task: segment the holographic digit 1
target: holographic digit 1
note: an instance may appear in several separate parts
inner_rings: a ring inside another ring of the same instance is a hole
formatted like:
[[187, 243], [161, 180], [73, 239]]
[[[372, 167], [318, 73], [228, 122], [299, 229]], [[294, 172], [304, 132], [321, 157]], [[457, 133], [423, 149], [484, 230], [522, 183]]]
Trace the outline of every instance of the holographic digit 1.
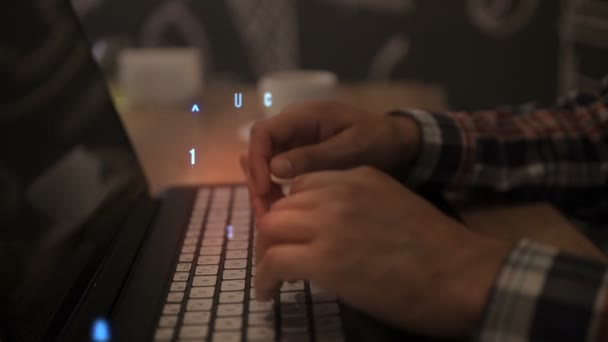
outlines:
[[196, 152], [194, 148], [193, 148], [189, 151], [190, 155], [190, 159], [191, 165], [195, 165], [196, 161]]

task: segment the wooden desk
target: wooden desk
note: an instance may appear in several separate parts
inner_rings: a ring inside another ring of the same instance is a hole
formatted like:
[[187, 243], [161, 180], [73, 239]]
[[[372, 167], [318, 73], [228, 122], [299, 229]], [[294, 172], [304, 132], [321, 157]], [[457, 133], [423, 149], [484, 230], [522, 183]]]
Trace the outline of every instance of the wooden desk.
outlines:
[[[244, 178], [238, 165], [238, 155], [247, 148], [246, 143], [238, 139], [237, 132], [247, 123], [262, 117], [256, 91], [250, 86], [216, 86], [208, 88], [198, 103], [201, 110], [198, 114], [189, 112], [191, 105], [186, 105], [182, 108], [164, 109], [138, 109], [121, 111], [121, 116], [134, 143], [153, 193], [157, 193], [170, 186], [185, 184], [242, 182]], [[575, 253], [601, 259], [606, 258], [594, 245], [571, 225], [552, 207], [545, 203], [519, 205], [515, 204], [495, 206], [473, 206], [455, 203], [468, 226], [475, 231], [511, 241], [524, 237], [558, 246]], [[336, 95], [336, 99], [376, 113], [382, 113], [395, 108], [413, 108], [440, 109], [446, 106], [442, 92], [434, 87], [410, 83], [367, 83], [341, 86]], [[243, 92], [243, 108], [236, 109], [233, 103], [233, 92]], [[196, 151], [196, 165], [190, 165], [190, 152], [193, 147]]]

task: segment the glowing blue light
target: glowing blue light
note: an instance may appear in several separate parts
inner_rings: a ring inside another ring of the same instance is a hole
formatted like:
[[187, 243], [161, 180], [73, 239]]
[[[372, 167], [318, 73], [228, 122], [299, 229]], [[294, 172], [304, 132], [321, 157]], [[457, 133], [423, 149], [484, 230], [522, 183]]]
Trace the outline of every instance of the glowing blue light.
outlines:
[[227, 232], [226, 233], [229, 240], [231, 240], [232, 239], [234, 235], [233, 231], [233, 227], [232, 225], [228, 225], [226, 229]]
[[194, 104], [192, 107], [191, 112], [199, 112], [199, 108], [197, 104]]
[[272, 94], [270, 92], [266, 92], [264, 95], [264, 106], [267, 107], [271, 107], [272, 105]]
[[107, 321], [103, 319], [97, 319], [93, 322], [92, 333], [92, 341], [95, 342], [109, 342], [110, 340], [110, 329], [109, 325]]
[[234, 96], [234, 103], [236, 108], [241, 108], [242, 106], [242, 93], [235, 93]]

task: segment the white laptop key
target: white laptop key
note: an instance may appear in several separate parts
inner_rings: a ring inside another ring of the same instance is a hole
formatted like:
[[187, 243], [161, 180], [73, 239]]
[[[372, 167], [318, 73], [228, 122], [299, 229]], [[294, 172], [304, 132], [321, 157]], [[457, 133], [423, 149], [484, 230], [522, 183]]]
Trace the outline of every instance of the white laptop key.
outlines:
[[161, 312], [165, 315], [175, 315], [179, 313], [181, 308], [181, 304], [165, 304], [163, 308], [163, 312]]
[[186, 312], [184, 315], [183, 320], [183, 324], [188, 325], [196, 324], [199, 325], [204, 324], [208, 324], [210, 321], [211, 313], [208, 311], [202, 311], [200, 312]]
[[238, 270], [224, 270], [222, 274], [222, 279], [228, 280], [237, 279], [245, 279], [246, 274], [246, 270], [242, 269]]
[[188, 339], [191, 338], [202, 338], [206, 337], [208, 331], [208, 327], [206, 326], [182, 326], [180, 330], [179, 337]]
[[221, 250], [222, 248], [218, 246], [202, 246], [199, 253], [201, 255], [219, 255], [221, 254]]
[[216, 265], [204, 265], [200, 266], [195, 267], [195, 275], [216, 275], [218, 272], [218, 266]]
[[167, 298], [166, 302], [171, 303], [177, 303], [182, 302], [182, 301], [184, 297], [184, 292], [170, 292], [167, 297]]
[[159, 327], [175, 327], [176, 323], [177, 325], [178, 316], [174, 315], [164, 315], [160, 318], [159, 323]]
[[274, 337], [274, 328], [270, 327], [259, 326], [257, 327], [249, 327], [247, 328], [247, 332], [249, 339], [255, 340], [256, 339], [270, 339]]
[[173, 337], [174, 333], [174, 329], [172, 328], [160, 328], [156, 330], [154, 338], [156, 340], [171, 340]]
[[242, 315], [243, 311], [243, 304], [219, 304], [217, 308], [217, 315], [220, 316], [238, 316]]
[[210, 275], [208, 276], [194, 276], [192, 284], [194, 286], [215, 286], [215, 285], [217, 281], [217, 276]]
[[189, 311], [206, 311], [211, 309], [213, 303], [213, 299], [189, 299], [187, 302], [186, 306], [186, 310]]
[[212, 298], [215, 292], [215, 287], [192, 287], [190, 291], [189, 296], [191, 298]]
[[246, 268], [247, 264], [247, 260], [245, 259], [232, 259], [230, 260], [226, 260], [224, 265], [224, 269], [242, 269]]
[[245, 286], [245, 280], [224, 280], [226, 281], [222, 281], [221, 288], [222, 291], [239, 291], [244, 290]]
[[241, 328], [242, 326], [242, 317], [218, 317], [215, 322], [215, 329], [218, 330], [236, 330]]
[[175, 274], [174, 272], [173, 280], [176, 281], [187, 281], [189, 278], [189, 273], [187, 272], [176, 272]]
[[221, 292], [219, 298], [219, 303], [240, 303], [244, 302], [244, 291], [230, 291], [228, 292]]
[[220, 256], [218, 255], [203, 255], [198, 257], [197, 264], [200, 265], [218, 265], [220, 261]]
[[187, 283], [185, 282], [178, 282], [176, 281], [171, 283], [170, 291], [175, 292], [179, 291], [183, 291], [186, 289]]
[[221, 332], [217, 332], [213, 334], [213, 337], [212, 342], [240, 342], [241, 340], [241, 335], [240, 331], [223, 331]]

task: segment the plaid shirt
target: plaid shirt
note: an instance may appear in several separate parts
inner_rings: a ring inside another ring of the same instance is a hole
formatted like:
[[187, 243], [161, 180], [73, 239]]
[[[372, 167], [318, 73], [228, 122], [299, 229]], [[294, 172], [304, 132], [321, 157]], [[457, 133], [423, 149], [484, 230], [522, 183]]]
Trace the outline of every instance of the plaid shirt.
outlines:
[[[606, 192], [608, 165], [608, 76], [599, 95], [577, 94], [549, 109], [538, 109], [532, 106], [492, 111], [434, 113], [419, 111], [404, 112], [415, 118], [422, 128], [422, 145], [407, 181], [415, 186], [432, 185], [444, 188], [478, 189], [507, 194], [520, 194], [530, 198], [541, 198], [561, 203], [580, 202], [582, 198], [597, 200]], [[577, 257], [550, 247], [522, 240], [511, 251], [497, 277], [486, 305], [483, 319], [475, 338], [482, 341], [608, 341], [608, 269], [606, 265]]]

